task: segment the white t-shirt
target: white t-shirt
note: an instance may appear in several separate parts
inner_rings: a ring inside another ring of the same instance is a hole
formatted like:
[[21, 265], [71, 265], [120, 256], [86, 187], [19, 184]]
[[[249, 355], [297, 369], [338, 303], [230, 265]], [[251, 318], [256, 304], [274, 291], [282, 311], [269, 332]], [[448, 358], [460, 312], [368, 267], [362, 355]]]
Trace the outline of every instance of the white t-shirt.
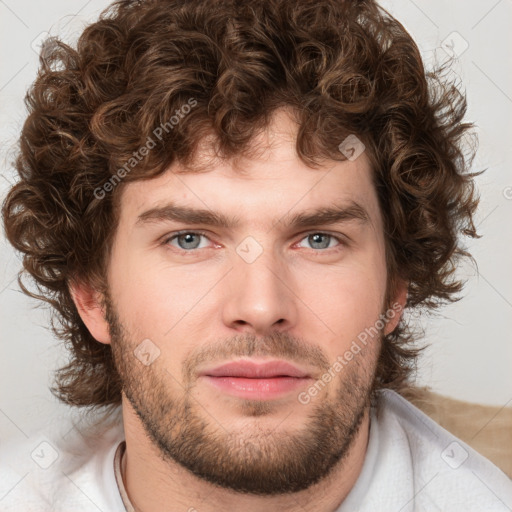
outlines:
[[[378, 407], [372, 410], [369, 442], [363, 468], [354, 487], [336, 512], [473, 512], [510, 512], [512, 508], [512, 480], [489, 461], [434, 422], [422, 412], [393, 391], [386, 390], [379, 393]], [[0, 445], [0, 512], [131, 512], [129, 502], [125, 508], [121, 495], [124, 491], [121, 478], [116, 479], [115, 468], [123, 447], [124, 434], [120, 414], [111, 426], [100, 434], [84, 437], [75, 429], [63, 435], [54, 427], [52, 434], [20, 443]]]

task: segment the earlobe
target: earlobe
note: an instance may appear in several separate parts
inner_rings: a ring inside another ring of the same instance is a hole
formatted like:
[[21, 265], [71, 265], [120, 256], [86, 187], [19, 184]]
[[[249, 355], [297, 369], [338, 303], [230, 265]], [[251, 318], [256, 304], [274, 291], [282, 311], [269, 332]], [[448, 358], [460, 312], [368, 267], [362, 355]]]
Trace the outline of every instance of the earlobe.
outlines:
[[102, 294], [87, 284], [74, 282], [69, 285], [69, 289], [79, 315], [93, 337], [101, 343], [110, 344], [111, 340], [102, 300]]

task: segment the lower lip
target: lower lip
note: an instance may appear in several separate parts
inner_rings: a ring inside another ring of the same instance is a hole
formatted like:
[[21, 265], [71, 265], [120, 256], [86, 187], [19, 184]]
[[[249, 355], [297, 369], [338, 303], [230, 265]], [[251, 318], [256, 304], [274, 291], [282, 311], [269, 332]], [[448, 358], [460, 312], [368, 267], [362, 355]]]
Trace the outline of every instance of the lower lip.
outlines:
[[222, 377], [203, 376], [209, 383], [221, 390], [235, 396], [243, 398], [264, 400], [273, 398], [290, 392], [302, 387], [312, 379], [308, 378], [283, 377], [263, 378]]

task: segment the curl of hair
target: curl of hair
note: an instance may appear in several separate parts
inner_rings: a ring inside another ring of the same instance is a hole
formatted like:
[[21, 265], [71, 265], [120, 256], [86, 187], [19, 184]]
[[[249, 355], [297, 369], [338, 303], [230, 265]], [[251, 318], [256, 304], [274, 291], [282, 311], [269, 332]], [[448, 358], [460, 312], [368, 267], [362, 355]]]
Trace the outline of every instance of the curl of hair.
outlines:
[[[453, 277], [458, 258], [469, 255], [462, 247], [460, 236], [478, 237], [472, 218], [478, 203], [469, 161], [462, 148], [463, 137], [473, 125], [463, 122], [467, 100], [454, 83], [441, 81], [441, 70], [426, 73], [418, 48], [403, 26], [372, 0], [294, 0], [216, 0], [122, 0], [114, 3], [82, 32], [75, 49], [56, 38], [48, 39], [41, 55], [39, 72], [25, 99], [29, 112], [20, 137], [16, 163], [19, 179], [4, 201], [3, 216], [7, 238], [24, 257], [19, 282], [25, 292], [50, 304], [55, 312], [53, 329], [70, 350], [70, 363], [58, 371], [53, 392], [67, 404], [96, 407], [121, 403], [121, 383], [114, 364], [110, 347], [94, 340], [78, 314], [70, 292], [69, 283], [84, 282], [104, 291], [109, 252], [118, 217], [118, 199], [124, 184], [159, 175], [177, 161], [194, 172], [194, 157], [200, 143], [210, 139], [218, 157], [229, 159], [252, 155], [254, 135], [268, 126], [277, 108], [290, 108], [298, 125], [296, 148], [299, 157], [314, 169], [326, 159], [345, 160], [337, 146], [351, 133], [363, 141], [372, 165], [373, 177], [385, 223], [386, 252], [390, 298], [399, 278], [409, 282], [406, 308], [434, 309], [444, 302], [455, 302], [464, 284]], [[375, 385], [399, 389], [407, 381], [417, 356], [412, 334], [403, 322], [384, 339]], [[22, 283], [23, 272], [32, 277], [37, 289], [32, 292]], [[151, 137], [155, 147], [141, 156]], [[179, 123], [168, 122], [175, 115]]]

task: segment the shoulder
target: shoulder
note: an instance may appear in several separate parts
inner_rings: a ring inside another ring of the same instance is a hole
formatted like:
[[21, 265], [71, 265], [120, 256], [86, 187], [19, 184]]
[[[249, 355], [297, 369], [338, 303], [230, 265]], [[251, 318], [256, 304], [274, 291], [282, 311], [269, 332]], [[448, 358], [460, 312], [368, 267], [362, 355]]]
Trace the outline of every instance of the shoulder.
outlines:
[[[379, 427], [380, 449], [392, 452], [398, 450], [410, 457], [415, 491], [418, 495], [417, 501], [434, 504], [441, 510], [512, 510], [512, 482], [500, 469], [461, 440], [453, 435], [400, 395], [390, 390], [382, 390], [379, 394], [376, 416]], [[430, 509], [436, 510], [431, 504]]]
[[124, 508], [118, 508], [118, 494], [113, 471], [113, 462], [115, 450], [124, 437], [123, 425], [118, 422], [112, 423], [100, 430], [94, 428], [84, 429], [80, 425], [67, 423], [58, 425], [54, 422], [46, 428], [29, 437], [18, 436], [0, 445], [0, 510], [4, 512], [25, 511], [79, 512], [94, 509], [124, 512]]

